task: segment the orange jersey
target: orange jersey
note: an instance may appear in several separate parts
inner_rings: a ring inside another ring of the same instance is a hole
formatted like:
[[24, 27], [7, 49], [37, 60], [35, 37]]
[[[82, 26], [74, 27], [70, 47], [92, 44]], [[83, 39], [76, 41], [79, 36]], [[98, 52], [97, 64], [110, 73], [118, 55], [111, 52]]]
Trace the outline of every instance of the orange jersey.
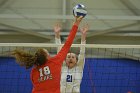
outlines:
[[70, 48], [76, 34], [78, 27], [75, 25], [74, 24], [71, 30], [67, 40], [66, 41], [64, 45], [60, 51], [57, 55], [53, 57], [48, 59], [44, 65], [38, 67], [34, 67], [31, 72], [31, 79], [33, 84], [33, 88], [32, 93], [60, 93], [60, 84], [61, 70], [62, 64]]

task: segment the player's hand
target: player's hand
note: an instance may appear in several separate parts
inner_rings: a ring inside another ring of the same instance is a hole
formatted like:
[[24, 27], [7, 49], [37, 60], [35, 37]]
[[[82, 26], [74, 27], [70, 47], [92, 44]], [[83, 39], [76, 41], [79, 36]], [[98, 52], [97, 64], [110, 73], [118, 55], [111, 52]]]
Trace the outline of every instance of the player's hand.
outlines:
[[86, 35], [86, 34], [89, 29], [89, 25], [87, 24], [85, 24], [81, 29], [80, 27], [80, 31], [82, 35]]
[[83, 16], [79, 16], [81, 17], [75, 17], [75, 20], [74, 25], [77, 25], [78, 26], [83, 18]]
[[83, 18], [83, 16], [78, 16], [80, 17], [75, 17], [77, 22], [81, 22], [81, 21]]
[[62, 28], [61, 24], [57, 23], [54, 27], [54, 32], [57, 33], [61, 33], [59, 32], [63, 29]]

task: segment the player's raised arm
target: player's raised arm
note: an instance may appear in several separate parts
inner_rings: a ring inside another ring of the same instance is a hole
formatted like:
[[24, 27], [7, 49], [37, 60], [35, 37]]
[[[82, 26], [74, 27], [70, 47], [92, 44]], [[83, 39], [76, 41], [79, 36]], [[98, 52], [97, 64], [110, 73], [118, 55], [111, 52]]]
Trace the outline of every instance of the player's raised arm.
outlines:
[[[57, 44], [61, 44], [60, 31], [61, 33], [62, 28], [61, 24], [57, 23], [54, 27], [55, 39], [55, 43]], [[60, 51], [61, 47], [62, 46], [58, 46], [57, 49], [57, 53]]]
[[[85, 44], [84, 45], [86, 44], [86, 34], [89, 29], [89, 27], [87, 23], [86, 25], [85, 25], [80, 29], [81, 35], [81, 44]], [[78, 57], [78, 64], [76, 65], [80, 65], [83, 66], [84, 65], [85, 57], [85, 46], [82, 46], [80, 48], [80, 53]]]
[[80, 23], [83, 18], [83, 16], [79, 16], [81, 17], [75, 17], [75, 20], [73, 24], [72, 28], [68, 37], [64, 45], [58, 54], [57, 57], [59, 57], [60, 60], [58, 61], [63, 62], [64, 58], [65, 59], [68, 52], [70, 48], [75, 36], [78, 29], [78, 27]]

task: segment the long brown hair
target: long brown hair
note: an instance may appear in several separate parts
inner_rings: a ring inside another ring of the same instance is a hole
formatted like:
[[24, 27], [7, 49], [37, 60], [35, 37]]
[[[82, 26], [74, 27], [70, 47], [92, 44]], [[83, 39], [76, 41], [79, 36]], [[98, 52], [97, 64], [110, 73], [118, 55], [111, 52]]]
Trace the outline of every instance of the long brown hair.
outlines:
[[47, 59], [46, 60], [46, 55], [44, 55], [43, 50], [44, 49], [38, 49], [35, 54], [32, 54], [23, 50], [17, 49], [15, 50], [14, 50], [12, 54], [13, 54], [15, 58], [17, 63], [21, 66], [27, 67], [25, 68], [28, 69], [32, 67], [34, 65], [40, 66], [40, 65], [44, 64]]
[[21, 66], [25, 66], [26, 68], [27, 69], [31, 67], [32, 67], [35, 62], [35, 56], [34, 55], [22, 50], [18, 49], [17, 49], [13, 51], [12, 56], [13, 54], [15, 58], [17, 63]]

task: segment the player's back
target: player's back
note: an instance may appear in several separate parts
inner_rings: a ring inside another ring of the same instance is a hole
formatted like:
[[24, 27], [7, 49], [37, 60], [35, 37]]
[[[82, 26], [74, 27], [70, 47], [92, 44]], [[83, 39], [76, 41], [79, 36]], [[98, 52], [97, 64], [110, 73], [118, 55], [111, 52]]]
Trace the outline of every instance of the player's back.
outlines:
[[53, 59], [54, 60], [49, 60], [43, 65], [42, 66], [33, 68], [31, 74], [31, 79], [33, 83], [33, 86], [34, 88], [32, 93], [52, 93], [53, 90], [53, 93], [60, 93], [60, 78], [61, 66], [60, 62], [53, 61], [55, 60]]

